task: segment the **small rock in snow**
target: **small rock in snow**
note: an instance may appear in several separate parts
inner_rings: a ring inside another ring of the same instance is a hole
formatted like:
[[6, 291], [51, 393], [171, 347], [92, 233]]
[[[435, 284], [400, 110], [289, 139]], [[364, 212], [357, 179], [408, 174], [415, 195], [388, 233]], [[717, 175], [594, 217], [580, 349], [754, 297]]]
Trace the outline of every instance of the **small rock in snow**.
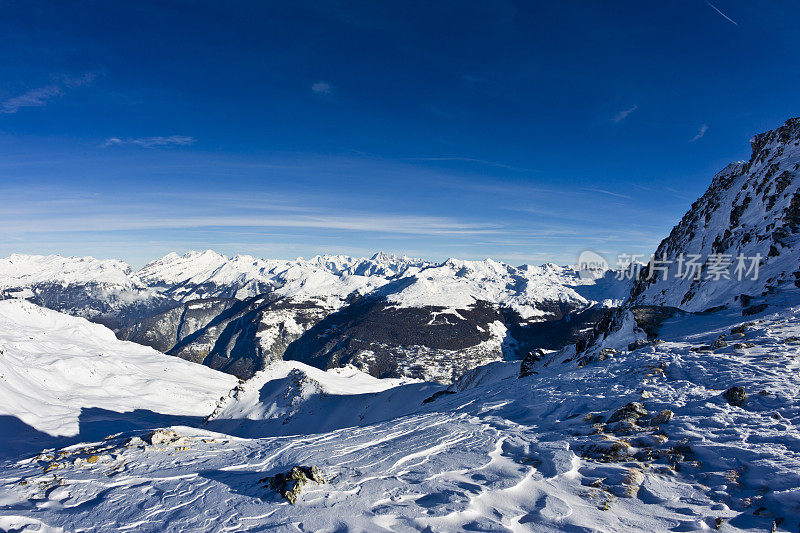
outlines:
[[656, 426], [662, 424], [669, 423], [672, 419], [674, 417], [674, 413], [670, 410], [663, 410], [651, 420], [651, 425]]
[[643, 404], [636, 402], [631, 402], [614, 412], [607, 422], [611, 423], [619, 421], [635, 421], [642, 417], [647, 415], [648, 413]]
[[325, 477], [323, 471], [316, 466], [307, 467], [303, 466], [294, 466], [285, 474], [279, 473], [274, 476], [264, 478], [258, 481], [264, 483], [268, 483], [269, 487], [277, 492], [288, 501], [292, 504], [296, 503], [298, 497], [304, 485], [310, 481], [320, 484], [326, 483]]
[[746, 393], [743, 387], [739, 386], [735, 386], [730, 388], [723, 393], [723, 396], [730, 405], [737, 406], [742, 406], [746, 398]]

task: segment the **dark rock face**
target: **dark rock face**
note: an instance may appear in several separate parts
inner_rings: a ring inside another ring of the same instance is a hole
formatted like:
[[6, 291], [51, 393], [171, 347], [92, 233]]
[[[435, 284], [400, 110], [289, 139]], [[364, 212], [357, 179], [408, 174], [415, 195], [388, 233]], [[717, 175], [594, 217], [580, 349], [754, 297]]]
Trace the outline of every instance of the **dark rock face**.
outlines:
[[583, 309], [562, 304], [560, 309], [559, 318], [545, 321], [527, 321], [511, 310], [503, 310], [503, 317], [510, 334], [519, 344], [522, 353], [542, 348], [548, 350], [556, 350], [566, 345], [572, 344], [589, 336], [593, 328], [605, 315], [608, 310], [599, 306], [595, 306]]
[[300, 361], [319, 368], [332, 368], [351, 364], [377, 377], [389, 377], [406, 376], [448, 382], [458, 377], [466, 370], [503, 357], [502, 340], [493, 335], [490, 325], [495, 324], [503, 325], [503, 316], [497, 309], [485, 302], [480, 302], [469, 309], [458, 310], [458, 314], [447, 313], [441, 308], [395, 308], [383, 299], [366, 297], [328, 316], [287, 348], [283, 359]]
[[634, 316], [637, 326], [646, 333], [648, 340], [653, 340], [657, 338], [659, 330], [663, 322], [675, 316], [681, 310], [671, 307], [645, 306], [635, 306], [630, 309]]
[[215, 298], [192, 301], [121, 330], [116, 334], [119, 338], [151, 346], [160, 351], [247, 379], [271, 361], [281, 359], [286, 347], [327, 314], [326, 309], [312, 302], [295, 302], [284, 299], [273, 299], [267, 296], [261, 296], [242, 301], [230, 298]]
[[[129, 289], [102, 283], [91, 282], [70, 284], [52, 283], [38, 283], [27, 288], [32, 293], [25, 298], [35, 304], [61, 312], [83, 317], [113, 329], [124, 327], [144, 318], [178, 305], [178, 303], [162, 295], [149, 293], [144, 290]], [[0, 299], [16, 298], [23, 289], [8, 289], [0, 292]]]
[[430, 403], [444, 396], [456, 394], [456, 391], [448, 390], [442, 390], [436, 392], [429, 397], [423, 400], [422, 404]]
[[768, 308], [770, 304], [763, 303], [761, 304], [753, 305], [742, 309], [742, 316], [749, 316], [754, 315], [760, 313]]
[[522, 378], [533, 374], [537, 374], [538, 372], [534, 370], [538, 362], [544, 358], [546, 354], [542, 349], [535, 349], [526, 354], [521, 361], [519, 378]]
[[187, 338], [205, 327], [215, 318], [228, 309], [236, 305], [238, 299], [212, 298], [179, 305], [162, 313], [153, 315], [125, 328], [120, 329], [117, 333], [118, 338], [135, 342], [152, 347], [161, 352], [168, 352]]

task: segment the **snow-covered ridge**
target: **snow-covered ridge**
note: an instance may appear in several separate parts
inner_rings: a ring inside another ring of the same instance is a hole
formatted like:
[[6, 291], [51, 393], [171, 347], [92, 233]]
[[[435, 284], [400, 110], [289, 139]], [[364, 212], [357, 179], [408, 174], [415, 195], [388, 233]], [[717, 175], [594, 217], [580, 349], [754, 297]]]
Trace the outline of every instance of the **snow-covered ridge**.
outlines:
[[546, 312], [535, 304], [544, 302], [562, 302], [577, 305], [587, 305], [591, 302], [579, 293], [578, 287], [595, 284], [595, 280], [581, 278], [578, 271], [573, 268], [547, 264], [540, 266], [524, 265], [516, 267], [489, 259], [478, 261], [465, 261], [450, 258], [442, 264], [428, 267], [415, 274], [413, 283], [402, 289], [387, 295], [387, 300], [400, 307], [441, 307], [453, 311], [471, 307], [477, 301], [488, 301], [515, 310], [525, 319], [545, 316]]
[[0, 289], [26, 287], [41, 283], [71, 284], [76, 283], [100, 283], [130, 288], [136, 285], [137, 279], [129, 265], [122, 261], [110, 259], [96, 259], [92, 257], [65, 257], [58, 255], [35, 255], [13, 254], [8, 257], [0, 259]]

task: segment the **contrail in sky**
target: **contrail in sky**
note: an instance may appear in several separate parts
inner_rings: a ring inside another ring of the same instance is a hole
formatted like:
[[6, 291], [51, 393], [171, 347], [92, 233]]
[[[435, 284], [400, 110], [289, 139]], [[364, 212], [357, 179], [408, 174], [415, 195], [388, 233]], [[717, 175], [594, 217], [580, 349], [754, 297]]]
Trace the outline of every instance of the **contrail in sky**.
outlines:
[[707, 0], [706, 3], [718, 13], [727, 20], [733, 24], [737, 26], [738, 26], [738, 23], [729, 17], [723, 12]]

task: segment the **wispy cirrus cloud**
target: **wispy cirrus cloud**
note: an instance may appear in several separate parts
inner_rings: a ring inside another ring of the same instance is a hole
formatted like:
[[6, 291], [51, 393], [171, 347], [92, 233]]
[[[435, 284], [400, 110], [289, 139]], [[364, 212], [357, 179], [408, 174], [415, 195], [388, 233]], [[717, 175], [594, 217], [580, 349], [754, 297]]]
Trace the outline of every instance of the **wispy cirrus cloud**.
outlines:
[[86, 214], [67, 214], [39, 219], [28, 213], [32, 218], [28, 220], [17, 219], [12, 226], [5, 226], [6, 231], [32, 233], [73, 232], [94, 232], [101, 228], [103, 232], [119, 231], [218, 228], [291, 228], [299, 230], [340, 230], [384, 234], [426, 235], [430, 236], [483, 235], [501, 233], [500, 226], [488, 224], [475, 224], [465, 223], [442, 217], [390, 215], [370, 213], [333, 214], [323, 213], [312, 215], [282, 215], [278, 216], [232, 215], [191, 216], [186, 214], [166, 217], [150, 214], [131, 216], [108, 213]]
[[638, 105], [634, 105], [630, 107], [621, 111], [611, 119], [613, 123], [618, 123], [626, 119], [627, 117], [638, 109]]
[[633, 200], [633, 197], [626, 195], [602, 189], [596, 188], [584, 188], [583, 190], [590, 192], [594, 192], [604, 194], [606, 195], [624, 199]]
[[31, 89], [17, 96], [6, 99], [0, 103], [0, 113], [5, 114], [14, 114], [24, 107], [42, 107], [46, 105], [55, 98], [63, 95], [66, 89], [72, 89], [88, 85], [95, 79], [95, 75], [90, 72], [78, 77], [67, 77], [62, 79], [60, 83], [45, 86]]
[[468, 157], [450, 156], [442, 156], [438, 157], [420, 157], [406, 158], [407, 161], [432, 162], [457, 162], [474, 163], [476, 164], [512, 170], [532, 170], [517, 167], [494, 161]]
[[126, 145], [134, 145], [146, 148], [150, 148], [166, 146], [189, 146], [195, 143], [196, 139], [190, 136], [176, 135], [170, 136], [159, 136], [135, 138], [127, 138], [111, 137], [105, 140], [102, 146], [106, 147]]
[[7, 114], [12, 114], [17, 113], [22, 107], [40, 107], [44, 106], [55, 97], [59, 96], [64, 93], [61, 88], [55, 85], [51, 85], [30, 90], [18, 96], [7, 99], [0, 104], [0, 112]]
[[41, 189], [33, 196], [29, 189], [0, 188], [0, 196], [9, 199], [14, 206], [0, 213], [0, 228], [9, 234], [24, 233], [105, 232], [119, 231], [233, 229], [239, 234], [245, 228], [307, 231], [311, 234], [325, 234], [334, 230], [360, 232], [376, 235], [468, 236], [497, 234], [505, 231], [504, 226], [490, 221], [467, 220], [445, 216], [421, 214], [389, 213], [381, 211], [333, 209], [326, 207], [308, 205], [278, 198], [270, 202], [253, 202], [253, 193], [214, 192], [180, 195], [166, 191], [155, 196], [167, 196], [170, 209], [166, 210], [155, 203], [153, 194], [132, 194], [123, 199], [118, 199], [102, 194], [89, 194], [63, 193], [56, 189]]
[[332, 94], [333, 86], [329, 82], [323, 81], [318, 81], [313, 83], [311, 87], [312, 92], [319, 94]]
[[697, 134], [688, 142], [694, 142], [700, 139], [704, 136], [708, 129], [708, 125], [706, 124], [702, 124], [698, 130]]

